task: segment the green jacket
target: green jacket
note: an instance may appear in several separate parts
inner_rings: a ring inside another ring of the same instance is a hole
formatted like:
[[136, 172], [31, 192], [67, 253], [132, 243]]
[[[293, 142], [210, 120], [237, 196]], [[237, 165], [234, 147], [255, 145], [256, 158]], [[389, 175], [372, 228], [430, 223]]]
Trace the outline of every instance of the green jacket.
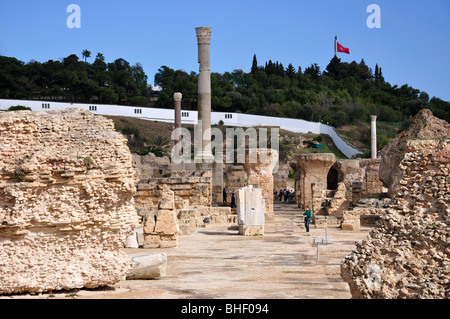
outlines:
[[305, 216], [305, 218], [309, 218], [307, 219], [311, 218], [311, 211], [310, 210], [306, 210], [308, 211], [304, 211], [306, 212], [302, 214]]

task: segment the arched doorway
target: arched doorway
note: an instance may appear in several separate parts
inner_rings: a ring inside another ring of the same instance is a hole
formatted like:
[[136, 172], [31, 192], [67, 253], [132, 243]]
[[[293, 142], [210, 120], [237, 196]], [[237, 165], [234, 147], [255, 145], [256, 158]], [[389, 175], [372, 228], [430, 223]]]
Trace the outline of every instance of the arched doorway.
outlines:
[[327, 178], [327, 189], [330, 190], [337, 190], [338, 185], [338, 181], [339, 173], [335, 168], [331, 167], [328, 173]]

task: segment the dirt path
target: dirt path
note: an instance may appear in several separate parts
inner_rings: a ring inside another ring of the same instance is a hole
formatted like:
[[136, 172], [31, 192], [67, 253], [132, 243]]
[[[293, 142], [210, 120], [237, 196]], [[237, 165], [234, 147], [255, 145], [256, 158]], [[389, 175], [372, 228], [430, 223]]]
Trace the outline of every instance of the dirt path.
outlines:
[[[122, 281], [110, 287], [92, 290], [80, 290], [71, 295], [81, 299], [179, 299], [183, 298], [198, 299], [212, 298], [217, 299], [299, 299], [347, 299], [351, 297], [348, 286], [340, 277], [340, 261], [355, 248], [355, 242], [365, 238], [371, 228], [364, 228], [359, 232], [342, 231], [338, 228], [328, 228], [327, 233], [328, 245], [325, 241], [325, 230], [312, 227], [310, 235], [306, 235], [298, 208], [293, 205], [284, 205], [275, 203], [275, 219], [266, 220], [265, 235], [261, 237], [249, 237], [239, 236], [237, 229], [229, 229], [228, 225], [212, 225], [204, 229], [199, 229], [191, 235], [179, 237], [179, 248], [165, 249], [126, 249], [130, 253], [146, 251], [150, 253], [166, 252], [168, 256], [167, 275], [161, 279], [144, 281]], [[67, 298], [71, 296], [70, 292], [53, 293], [52, 298]], [[317, 260], [317, 246], [312, 243], [323, 240], [325, 244], [319, 244], [319, 260]], [[48, 298], [49, 294], [41, 294], [30, 298]]]

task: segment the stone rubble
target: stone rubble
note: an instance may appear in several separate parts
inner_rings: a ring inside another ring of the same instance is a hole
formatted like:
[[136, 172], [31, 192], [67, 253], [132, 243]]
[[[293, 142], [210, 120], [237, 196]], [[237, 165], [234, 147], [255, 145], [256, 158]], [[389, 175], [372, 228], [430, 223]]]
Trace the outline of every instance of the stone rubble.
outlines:
[[408, 299], [450, 299], [450, 173], [450, 140], [445, 139], [412, 139], [405, 141], [403, 157], [399, 164], [399, 168], [402, 172], [400, 179], [392, 185], [397, 194], [380, 216], [380, 226], [372, 231], [368, 239], [358, 243], [356, 249], [341, 263], [341, 276], [349, 284], [353, 299], [391, 299], [395, 298]]

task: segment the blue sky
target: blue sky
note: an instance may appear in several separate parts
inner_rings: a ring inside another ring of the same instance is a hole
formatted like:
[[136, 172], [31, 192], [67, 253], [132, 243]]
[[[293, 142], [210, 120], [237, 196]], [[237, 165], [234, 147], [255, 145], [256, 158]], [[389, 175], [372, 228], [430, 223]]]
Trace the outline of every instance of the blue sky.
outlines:
[[[391, 83], [399, 85], [408, 84], [429, 94], [450, 101], [450, 0], [419, 1], [387, 0], [319, 0], [311, 1], [289, 0], [268, 1], [232, 0], [225, 1], [187, 0], [146, 1], [142, 0], [117, 1], [91, 0], [42, 0], [38, 1], [10, 0], [0, 0], [0, 55], [15, 57], [25, 62], [32, 59], [42, 62], [59, 59], [74, 53], [81, 57], [82, 50], [87, 49], [92, 52], [92, 63], [97, 52], [102, 52], [109, 63], [121, 57], [132, 64], [140, 62], [149, 78], [149, 84], [153, 84], [154, 74], [163, 64], [175, 69], [198, 72], [195, 26], [212, 26], [211, 59], [212, 72], [222, 73], [236, 69], [249, 70], [255, 53], [261, 66], [270, 59], [283, 63], [286, 67], [290, 63], [303, 69], [316, 62], [323, 70], [333, 56], [333, 44], [335, 34], [343, 46], [350, 48], [350, 55], [340, 53], [339, 57], [346, 62], [363, 60], [374, 69], [376, 62], [382, 68], [385, 79]], [[366, 12], [368, 4], [378, 4], [381, 10], [381, 28], [368, 29], [366, 21], [370, 14]], [[65, 22], [70, 15], [66, 10], [71, 3], [81, 7], [81, 28], [69, 29]]]

